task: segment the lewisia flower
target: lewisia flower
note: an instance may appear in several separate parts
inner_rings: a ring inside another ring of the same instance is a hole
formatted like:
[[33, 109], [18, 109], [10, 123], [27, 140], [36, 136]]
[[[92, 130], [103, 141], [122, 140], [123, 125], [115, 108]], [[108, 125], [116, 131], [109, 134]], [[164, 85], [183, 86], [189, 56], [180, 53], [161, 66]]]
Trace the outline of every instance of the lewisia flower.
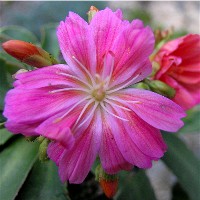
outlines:
[[103, 168], [107, 174], [114, 174], [121, 170], [130, 170], [134, 165], [140, 168], [150, 168], [153, 160], [158, 160], [166, 150], [166, 146], [158, 129], [175, 132], [184, 125], [180, 118], [185, 116], [184, 110], [172, 101], [162, 96], [152, 92], [128, 87], [148, 76], [151, 72], [151, 65], [149, 58], [154, 48], [154, 37], [152, 31], [149, 27], [144, 27], [140, 20], [134, 20], [130, 23], [122, 19], [122, 14], [120, 10], [113, 12], [108, 7], [95, 15], [89, 24], [76, 14], [71, 11], [65, 21], [62, 21], [58, 27], [57, 34], [62, 53], [68, 65], [64, 64], [55, 65], [16, 75], [15, 88], [7, 93], [4, 115], [8, 118], [6, 127], [14, 133], [21, 133], [27, 136], [41, 135], [52, 140], [48, 148], [48, 155], [59, 167], [59, 173], [62, 181], [68, 180], [72, 183], [80, 183], [84, 180], [97, 156], [99, 156]]
[[154, 78], [162, 81], [166, 83], [176, 90], [176, 94], [173, 100], [180, 105], [185, 109], [189, 109], [196, 105], [200, 102], [200, 61], [199, 57], [200, 53], [200, 35], [194, 34], [194, 35], [190, 34], [183, 37], [178, 38], [167, 43], [163, 46], [155, 56], [154, 60], [160, 64], [160, 68], [157, 72]]

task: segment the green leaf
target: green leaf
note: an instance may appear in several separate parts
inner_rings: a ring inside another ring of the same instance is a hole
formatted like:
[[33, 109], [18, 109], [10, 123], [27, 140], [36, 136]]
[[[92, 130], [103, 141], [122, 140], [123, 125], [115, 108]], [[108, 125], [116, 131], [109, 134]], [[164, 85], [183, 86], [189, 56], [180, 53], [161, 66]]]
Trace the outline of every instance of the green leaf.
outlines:
[[5, 41], [13, 39], [17, 40], [21, 40], [33, 43], [38, 43], [38, 41], [35, 35], [31, 32], [25, 28], [20, 26], [5, 26], [0, 28], [0, 40], [1, 42], [5, 42]]
[[6, 143], [6, 142], [14, 135], [7, 130], [8, 129], [3, 128], [1, 129], [0, 130], [0, 145], [2, 145]]
[[183, 127], [183, 129], [182, 127], [178, 133], [183, 134], [187, 133], [189, 134], [194, 133], [198, 133], [200, 130], [200, 107], [198, 106], [193, 109], [188, 111], [187, 113], [187, 117], [183, 119], [184, 123], [185, 123]]
[[143, 200], [147, 199], [150, 200], [154, 200], [156, 199], [155, 195], [148, 178], [143, 170], [138, 170], [140, 171], [135, 174], [132, 172], [126, 172], [124, 171], [120, 173], [119, 186], [119, 191], [115, 198], [113, 199], [120, 200], [124, 199], [129, 200]]
[[41, 30], [41, 35], [42, 33], [41, 38], [42, 48], [47, 51], [47, 52], [51, 54], [57, 59], [58, 59], [59, 53], [60, 52], [57, 38], [56, 33], [56, 29], [58, 25], [59, 24], [48, 24], [44, 26], [43, 26]]
[[67, 194], [66, 186], [61, 183], [58, 174], [56, 165], [51, 161], [42, 162], [38, 161], [35, 163], [31, 172], [24, 184], [17, 197], [16, 200], [22, 200], [20, 199], [29, 200], [42, 200], [46, 199], [53, 200], [69, 200], [69, 198]]
[[187, 193], [189, 196], [191, 200], [195, 200], [200, 199], [200, 192], [199, 194], [200, 182], [199, 174], [200, 170], [200, 162], [195, 156], [192, 151], [189, 150], [183, 141], [180, 140], [177, 136], [168, 134], [163, 134], [165, 140], [168, 146], [168, 150], [163, 158], [162, 158], [164, 162], [172, 171], [177, 177], [179, 182], [182, 187]]
[[10, 81], [8, 75], [6, 67], [6, 62], [4, 60], [0, 59], [0, 110], [3, 110], [4, 104], [4, 100], [6, 93], [11, 87]]
[[4, 104], [4, 102], [5, 96], [8, 90], [12, 88], [12, 84], [13, 80], [12, 75], [16, 73], [18, 70], [23, 69], [24, 69], [24, 67], [19, 65], [16, 63], [4, 60], [0, 55], [0, 110], [3, 110]]
[[[0, 124], [4, 123], [6, 120], [6, 119], [3, 115], [1, 110], [0, 113]], [[1, 126], [0, 125], [0, 127], [1, 127]]]
[[12, 142], [9, 146], [0, 153], [0, 196], [2, 200], [14, 200], [17, 194], [24, 182], [37, 157], [37, 153], [38, 147], [37, 143], [32, 143], [25, 141], [25, 139], [20, 137], [16, 140]]

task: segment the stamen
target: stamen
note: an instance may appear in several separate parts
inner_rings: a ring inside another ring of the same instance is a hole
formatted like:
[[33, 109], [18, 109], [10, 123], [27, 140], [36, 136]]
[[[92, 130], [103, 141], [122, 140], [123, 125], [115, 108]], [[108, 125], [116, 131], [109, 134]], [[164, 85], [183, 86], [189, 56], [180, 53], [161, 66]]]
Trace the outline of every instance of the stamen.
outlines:
[[71, 91], [75, 90], [76, 91], [80, 91], [89, 93], [89, 90], [82, 88], [62, 88], [64, 89], [60, 89], [49, 91], [49, 93], [54, 93], [66, 91]]
[[76, 123], [74, 125], [75, 127], [83, 115], [85, 111], [89, 106], [90, 104], [94, 102], [94, 100], [92, 99], [89, 101], [88, 101], [82, 110], [77, 120], [76, 119]]
[[60, 117], [55, 120], [54, 123], [61, 121], [64, 117], [68, 115], [71, 111], [79, 105], [86, 100], [90, 98], [89, 94], [88, 96], [79, 101], [75, 104], [64, 114]]
[[123, 106], [121, 106], [117, 104], [114, 102], [112, 102], [107, 99], [105, 99], [104, 102], [106, 102], [112, 106], [113, 106], [113, 104], [118, 107], [125, 110], [130, 111], [131, 111], [131, 110]]
[[128, 103], [141, 104], [141, 102], [140, 101], [128, 100], [124, 100], [116, 98], [110, 96], [106, 96], [106, 98], [111, 100], [116, 101], [120, 103]]
[[82, 80], [75, 76], [64, 73], [58, 73], [58, 74], [68, 77], [72, 78], [79, 81], [84, 84], [87, 85], [91, 90], [92, 88], [92, 86], [83, 80]]
[[112, 59], [111, 70], [109, 76], [107, 78], [106, 82], [105, 87], [108, 87], [109, 84], [111, 79], [114, 67], [114, 58]]
[[77, 128], [81, 127], [84, 123], [85, 124], [94, 113], [96, 109], [99, 104], [100, 103], [95, 102], [95, 105], [94, 105], [92, 110], [85, 120], [80, 124]]
[[92, 84], [95, 85], [95, 82], [90, 73], [84, 65], [77, 59], [75, 58], [77, 57], [73, 56], [72, 57], [80, 66], [87, 74], [91, 80]]
[[124, 121], [130, 121], [126, 119], [118, 116], [108, 110], [103, 104], [103, 102], [100, 102], [100, 104], [104, 110], [113, 116]]
[[124, 88], [130, 85], [134, 80], [138, 78], [140, 74], [139, 74], [132, 79], [123, 85], [116, 88], [107, 92], [106, 94], [110, 94]]

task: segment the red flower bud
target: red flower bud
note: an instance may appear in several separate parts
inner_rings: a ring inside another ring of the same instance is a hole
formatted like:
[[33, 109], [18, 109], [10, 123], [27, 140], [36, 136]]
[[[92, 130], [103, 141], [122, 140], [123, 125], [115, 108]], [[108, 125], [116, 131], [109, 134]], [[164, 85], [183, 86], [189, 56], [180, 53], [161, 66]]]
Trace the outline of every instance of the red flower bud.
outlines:
[[10, 55], [19, 60], [22, 62], [23, 62], [34, 67], [38, 67], [38, 68], [52, 65], [57, 63], [57, 61], [47, 52], [41, 48], [34, 45], [30, 43], [18, 40], [10, 40], [2, 44], [3, 49]]
[[112, 198], [116, 193], [118, 188], [118, 179], [112, 180], [100, 179], [100, 182], [99, 180], [102, 190], [103, 188], [103, 190], [105, 194], [108, 198]]
[[94, 16], [99, 10], [94, 6], [91, 6], [90, 9], [87, 14], [88, 14], [88, 21], [90, 22]]
[[118, 189], [118, 178], [117, 174], [107, 174], [104, 170], [100, 164], [96, 167], [95, 172], [96, 180], [98, 180], [102, 189], [104, 193], [108, 198], [112, 198], [116, 193]]
[[93, 11], [98, 12], [99, 11], [95, 6], [91, 6], [90, 9], [90, 11]]

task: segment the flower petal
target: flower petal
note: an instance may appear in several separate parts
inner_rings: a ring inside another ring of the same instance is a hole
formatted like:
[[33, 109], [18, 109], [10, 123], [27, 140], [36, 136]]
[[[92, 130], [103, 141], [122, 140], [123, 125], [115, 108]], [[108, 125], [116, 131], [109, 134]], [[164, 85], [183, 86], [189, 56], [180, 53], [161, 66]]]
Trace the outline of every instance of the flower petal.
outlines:
[[9, 119], [8, 120], [7, 122], [6, 120], [5, 126], [8, 130], [14, 134], [22, 134], [26, 136], [38, 136], [39, 134], [35, 132], [35, 128], [41, 123], [30, 123], [16, 122], [15, 120], [13, 121]]
[[124, 102], [127, 101], [126, 105], [130, 108], [140, 117], [145, 121], [156, 128], [161, 129], [167, 131], [175, 132], [183, 126], [183, 122], [179, 119], [181, 118], [186, 116], [186, 115], [183, 109], [172, 101], [163, 96], [157, 94], [146, 90], [134, 89], [126, 89], [117, 93], [119, 94], [118, 98], [124, 100]]
[[[125, 82], [127, 82], [134, 78], [137, 75], [141, 76], [139, 80], [138, 78], [138, 81], [143, 79], [148, 75], [151, 73], [151, 65], [149, 61], [149, 57], [152, 52], [153, 52], [154, 42], [154, 38], [152, 30], [148, 27], [139, 29], [134, 29], [134, 23], [129, 25], [126, 29], [121, 32], [115, 41], [111, 49], [115, 56], [115, 64], [114, 71], [112, 77], [113, 82], [111, 86]], [[141, 75], [136, 72], [141, 68], [144, 70], [140, 70]], [[134, 79], [133, 83], [137, 82]], [[121, 76], [122, 73], [125, 76]]]
[[105, 9], [98, 12], [97, 12], [91, 21], [90, 26], [92, 30], [94, 37], [96, 46], [97, 56], [97, 68], [98, 66], [97, 72], [99, 72], [100, 71], [103, 64], [103, 58], [105, 54], [107, 54], [111, 47], [113, 43], [113, 42], [121, 30], [122, 24], [122, 22], [119, 17], [118, 12], [117, 13], [117, 14], [113, 12], [108, 8]]
[[66, 150], [64, 154], [59, 163], [59, 172], [61, 179], [63, 182], [67, 180], [71, 183], [80, 183], [84, 180], [88, 173], [97, 155], [101, 141], [102, 128], [101, 115], [100, 111], [96, 111], [96, 112], [91, 122], [88, 127], [82, 134], [78, 134], [76, 140], [75, 144], [72, 149], [68, 150]]
[[133, 166], [125, 160], [118, 147], [114, 138], [114, 134], [116, 133], [111, 131], [110, 125], [106, 119], [105, 115], [102, 119], [103, 127], [102, 138], [101, 145], [99, 153], [100, 158], [101, 162], [103, 168], [107, 173], [112, 174], [116, 173], [121, 170], [130, 170]]
[[73, 57], [73, 56], [80, 62], [94, 75], [96, 71], [95, 69], [96, 67], [96, 46], [95, 48], [94, 38], [92, 33], [91, 28], [86, 21], [76, 14], [72, 12], [70, 12], [68, 17], [66, 18], [65, 22], [62, 21], [58, 27], [57, 31], [57, 35], [61, 50], [62, 54], [63, 54], [64, 58], [70, 67], [73, 67], [73, 71], [74, 69], [77, 73], [77, 67], [79, 67], [75, 61]]
[[78, 92], [71, 91], [55, 93], [51, 93], [49, 92], [55, 89], [55, 87], [49, 86], [51, 87], [46, 87], [34, 89], [27, 90], [25, 87], [25, 89], [17, 88], [10, 90], [7, 94], [5, 101], [6, 103], [4, 112], [3, 115], [13, 121], [20, 122], [28, 122], [30, 123], [42, 121], [54, 115], [59, 112], [64, 111], [62, 110], [67, 109], [77, 102], [81, 100], [84, 96], [77, 93]]
[[174, 101], [186, 110], [187, 110], [200, 103], [200, 92], [199, 83], [190, 85], [191, 84], [181, 84], [171, 77], [167, 75], [166, 75], [162, 77], [162, 80], [172, 87], [176, 90], [176, 94], [172, 101]]
[[121, 121], [122, 124], [125, 130], [132, 140], [143, 153], [155, 159], [157, 159], [161, 158], [166, 150], [167, 147], [165, 143], [159, 130], [151, 126], [144, 121], [133, 112], [121, 110], [122, 109], [117, 109], [116, 112], [118, 115], [128, 120], [128, 122]]
[[14, 86], [18, 88], [24, 88], [28, 89], [46, 87], [52, 86], [56, 86], [75, 87], [80, 86], [81, 82], [76, 80], [71, 77], [74, 76], [74, 75], [69, 66], [60, 64], [58, 65], [50, 66], [23, 73], [18, 74], [14, 77], [17, 79], [14, 83]]
[[48, 157], [56, 163], [56, 165], [59, 165], [59, 162], [65, 150], [65, 149], [60, 143], [56, 142], [52, 142], [48, 145], [47, 154], [48, 152]]
[[[150, 157], [146, 155], [139, 149], [135, 143], [131, 138], [125, 129], [122, 123], [121, 122], [122, 120], [115, 118], [111, 115], [107, 114], [106, 116], [105, 114], [105, 121], [110, 125], [110, 129], [113, 134], [114, 138], [119, 149], [126, 161], [140, 168], [147, 168], [151, 167], [153, 158]], [[108, 105], [107, 108], [112, 112], [114, 112], [112, 108]]]
[[35, 131], [41, 135], [52, 140], [54, 140], [58, 142], [63, 146], [68, 149], [72, 148], [75, 142], [75, 140], [74, 136], [71, 131], [71, 129], [75, 123], [77, 119], [80, 114], [83, 105], [78, 105], [75, 110], [73, 110], [68, 114], [65, 116], [64, 116], [66, 112], [67, 111], [61, 112], [49, 118], [40, 125]]
[[117, 17], [121, 20], [122, 20], [123, 16], [123, 14], [121, 10], [119, 9], [118, 9], [114, 12]]

